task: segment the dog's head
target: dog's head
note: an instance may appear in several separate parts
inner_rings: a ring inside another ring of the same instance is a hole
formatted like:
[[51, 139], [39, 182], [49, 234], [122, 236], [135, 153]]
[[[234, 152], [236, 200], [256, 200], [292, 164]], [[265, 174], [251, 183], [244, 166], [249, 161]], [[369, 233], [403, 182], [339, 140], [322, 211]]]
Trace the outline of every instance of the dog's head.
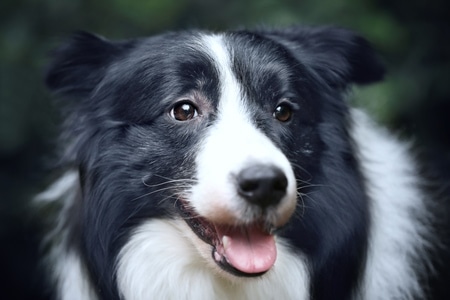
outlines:
[[[134, 229], [150, 218], [183, 218], [193, 231], [192, 241], [204, 255], [206, 259], [232, 275], [253, 276], [263, 274], [274, 265], [277, 253], [275, 235], [290, 223], [295, 214], [299, 219], [306, 207], [317, 207], [313, 214], [329, 217], [330, 226], [341, 221], [326, 203], [304, 203], [298, 199], [316, 185], [330, 182], [324, 170], [335, 164], [351, 168], [351, 145], [345, 132], [347, 108], [342, 98], [349, 85], [369, 83], [381, 79], [383, 70], [367, 42], [360, 37], [346, 30], [333, 28], [295, 28], [283, 30], [239, 31], [220, 34], [201, 32], [168, 33], [150, 38], [113, 42], [85, 33], [80, 33], [56, 51], [46, 79], [48, 87], [65, 97], [70, 106], [66, 130], [69, 145], [65, 158], [79, 169], [82, 192], [77, 221], [73, 224], [94, 274], [112, 271], [114, 260]], [[320, 230], [309, 222], [299, 233], [306, 241], [296, 243], [307, 252], [318, 245]], [[364, 211], [364, 204], [352, 203], [352, 209]], [[332, 184], [343, 185], [342, 180], [336, 178]]]

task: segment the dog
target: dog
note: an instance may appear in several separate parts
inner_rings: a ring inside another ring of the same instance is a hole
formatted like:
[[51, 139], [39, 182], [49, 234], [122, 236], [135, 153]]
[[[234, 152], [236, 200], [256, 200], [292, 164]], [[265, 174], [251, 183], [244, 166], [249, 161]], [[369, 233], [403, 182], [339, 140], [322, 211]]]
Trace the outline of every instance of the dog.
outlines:
[[49, 247], [48, 264], [53, 275], [57, 299], [371, 299], [413, 299], [426, 297], [422, 281], [427, 269], [433, 237], [426, 193], [421, 187], [421, 177], [408, 145], [378, 125], [363, 111], [349, 106], [347, 98], [352, 86], [374, 83], [384, 79], [385, 68], [370, 43], [355, 32], [343, 28], [295, 26], [281, 29], [267, 28], [221, 32], [195, 30], [166, 33], [146, 38], [113, 41], [81, 31], [53, 52], [45, 78], [48, 89], [59, 96], [65, 119], [61, 137], [61, 177], [37, 198], [57, 211], [54, 225], [47, 237]]

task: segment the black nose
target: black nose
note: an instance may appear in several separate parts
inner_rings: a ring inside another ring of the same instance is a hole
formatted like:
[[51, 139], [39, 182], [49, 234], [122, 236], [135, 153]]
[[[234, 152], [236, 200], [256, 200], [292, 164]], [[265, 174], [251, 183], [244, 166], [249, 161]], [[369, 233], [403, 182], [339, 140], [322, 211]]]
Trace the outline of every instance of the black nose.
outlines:
[[264, 208], [271, 206], [277, 205], [285, 195], [288, 183], [287, 178], [282, 170], [277, 167], [269, 165], [254, 165], [244, 169], [236, 175], [237, 181], [237, 190], [239, 195], [243, 197], [246, 201]]

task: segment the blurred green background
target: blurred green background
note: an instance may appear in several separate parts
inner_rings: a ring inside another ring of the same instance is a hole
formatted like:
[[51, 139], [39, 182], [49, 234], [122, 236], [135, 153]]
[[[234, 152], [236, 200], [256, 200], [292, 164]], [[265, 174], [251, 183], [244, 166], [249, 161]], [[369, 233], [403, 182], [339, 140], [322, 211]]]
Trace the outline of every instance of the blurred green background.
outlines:
[[43, 70], [48, 58], [48, 52], [62, 39], [74, 31], [80, 29], [96, 32], [107, 37], [119, 39], [147, 35], [169, 30], [192, 28], [204, 28], [216, 30], [246, 26], [269, 25], [280, 26], [294, 24], [334, 24], [348, 27], [360, 32], [374, 44], [385, 60], [389, 73], [384, 83], [355, 90], [352, 100], [356, 105], [367, 107], [378, 119], [401, 134], [414, 140], [432, 168], [435, 176], [445, 180], [443, 188], [447, 193], [450, 176], [450, 7], [449, 0], [348, 0], [344, 1], [332, 0], [231, 0], [227, 1], [211, 0], [144, 0], [0, 0], [0, 292], [7, 299], [47, 299], [42, 286], [43, 280], [37, 263], [39, 219], [28, 210], [29, 198], [49, 182], [52, 157], [59, 118], [42, 83]]

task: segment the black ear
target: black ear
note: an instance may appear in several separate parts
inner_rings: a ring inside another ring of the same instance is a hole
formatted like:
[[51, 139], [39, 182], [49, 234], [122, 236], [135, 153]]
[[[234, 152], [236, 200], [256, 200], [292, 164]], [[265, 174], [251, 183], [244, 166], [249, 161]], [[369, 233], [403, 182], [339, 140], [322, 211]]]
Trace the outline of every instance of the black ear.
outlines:
[[103, 78], [105, 70], [108, 65], [115, 57], [121, 53], [124, 48], [124, 44], [112, 43], [98, 36], [85, 32], [78, 32], [72, 36], [70, 40], [52, 52], [52, 60], [46, 72], [45, 82], [50, 90], [66, 95], [79, 96], [86, 96], [92, 91]]
[[382, 80], [385, 73], [385, 69], [380, 59], [367, 40], [355, 33], [346, 29], [334, 27], [292, 27], [287, 29], [266, 31], [269, 36], [277, 41], [282, 43], [289, 48], [294, 56], [307, 66], [314, 70], [331, 85], [336, 86], [345, 86], [352, 83], [359, 84], [366, 84]]

